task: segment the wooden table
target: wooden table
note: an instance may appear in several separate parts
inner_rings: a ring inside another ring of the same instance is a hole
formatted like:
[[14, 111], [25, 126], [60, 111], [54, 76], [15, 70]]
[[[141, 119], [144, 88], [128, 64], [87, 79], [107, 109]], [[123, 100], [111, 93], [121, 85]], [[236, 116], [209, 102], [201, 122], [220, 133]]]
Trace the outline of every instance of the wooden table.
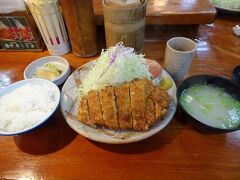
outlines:
[[[147, 2], [146, 17], [146, 24], [149, 25], [164, 25], [169, 24], [167, 25], [184, 24], [204, 24], [213, 22], [216, 14], [216, 10], [215, 9], [208, 0], [148, 0]], [[98, 0], [93, 0], [96, 22], [98, 25], [102, 25], [104, 20], [103, 19], [102, 1]]]
[[[163, 130], [152, 137], [143, 141], [131, 144], [119, 145], [110, 145], [91, 141], [74, 132], [66, 123], [59, 109], [44, 126], [28, 134], [12, 137], [0, 137], [0, 179], [86, 179], [180, 179], [240, 179], [240, 131], [225, 134], [221, 133], [206, 134], [195, 130], [192, 125], [177, 112], [169, 125]], [[233, 25], [240, 24], [240, 18], [236, 16], [222, 16], [217, 18], [215, 23], [210, 25], [201, 25], [197, 39], [198, 45], [197, 53], [190, 70], [186, 76], [198, 74], [213, 74], [230, 78], [232, 69], [240, 63], [240, 38], [233, 35], [232, 30]], [[0, 52], [0, 74], [1, 86], [7, 85], [19, 80], [23, 79], [23, 70], [29, 63], [37, 58], [48, 55], [47, 51], [41, 53], [35, 52], [30, 53], [10, 52]], [[146, 41], [144, 51], [147, 58], [154, 59], [162, 64], [164, 55], [165, 44], [165, 40], [158, 39], [154, 41]], [[94, 58], [79, 58], [71, 54], [63, 55], [68, 59], [73, 70]]]

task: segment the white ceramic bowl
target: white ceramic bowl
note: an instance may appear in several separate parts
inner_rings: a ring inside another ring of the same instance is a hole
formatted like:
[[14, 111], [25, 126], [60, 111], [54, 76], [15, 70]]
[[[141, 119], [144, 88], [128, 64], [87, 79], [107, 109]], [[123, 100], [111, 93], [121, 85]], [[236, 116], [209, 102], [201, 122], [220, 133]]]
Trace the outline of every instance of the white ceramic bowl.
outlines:
[[[37, 122], [37, 123], [26, 129], [13, 132], [10, 132], [6, 130], [2, 129], [0, 129], [0, 135], [6, 136], [10, 136], [22, 134], [31, 131], [40, 126], [47, 121], [50, 117], [56, 110], [59, 105], [60, 99], [60, 91], [58, 87], [53, 83], [50, 81], [43, 79], [33, 78], [35, 79], [31, 79], [23, 80], [19, 81], [8, 86], [7, 87], [0, 90], [0, 98], [5, 95], [27, 84], [36, 85], [36, 84], [41, 85], [45, 84], [48, 86], [53, 88], [54, 90], [54, 101], [55, 103], [53, 108], [52, 111], [51, 111], [44, 116], [44, 118]], [[16, 118], [16, 123], [18, 123], [17, 120]], [[15, 122], [15, 119], [14, 120]]]
[[67, 78], [70, 74], [70, 67], [68, 62], [65, 58], [58, 56], [47, 56], [38, 59], [34, 61], [27, 66], [24, 71], [24, 79], [30, 79], [34, 78], [33, 76], [37, 69], [38, 68], [42, 66], [47, 63], [52, 62], [58, 62], [67, 67], [66, 68], [66, 69], [60, 76], [53, 80], [50, 80], [58, 86], [64, 83]]

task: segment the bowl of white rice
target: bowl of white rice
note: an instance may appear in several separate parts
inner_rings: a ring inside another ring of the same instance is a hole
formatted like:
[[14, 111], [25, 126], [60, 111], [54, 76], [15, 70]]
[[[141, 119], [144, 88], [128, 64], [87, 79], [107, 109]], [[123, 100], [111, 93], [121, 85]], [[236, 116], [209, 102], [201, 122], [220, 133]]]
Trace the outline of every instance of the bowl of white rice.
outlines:
[[33, 130], [41, 125], [47, 121], [50, 117], [56, 110], [59, 104], [60, 100], [60, 90], [55, 84], [50, 81], [43, 79], [27, 79], [12, 84], [5, 88], [0, 91], [0, 135], [7, 136], [11, 136], [26, 133]]

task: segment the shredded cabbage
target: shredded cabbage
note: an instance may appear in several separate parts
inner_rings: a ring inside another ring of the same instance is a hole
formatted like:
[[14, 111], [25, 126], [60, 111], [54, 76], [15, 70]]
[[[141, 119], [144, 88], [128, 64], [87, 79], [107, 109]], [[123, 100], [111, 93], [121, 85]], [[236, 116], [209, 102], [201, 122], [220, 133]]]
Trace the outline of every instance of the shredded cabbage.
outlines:
[[225, 8], [234, 9], [238, 10], [239, 9], [240, 11], [240, 0], [211, 0], [212, 3], [217, 6]]
[[145, 77], [149, 79], [152, 77], [148, 69], [148, 66], [143, 55], [142, 54], [136, 55], [133, 48], [124, 47], [122, 42], [117, 44], [117, 45], [106, 50], [102, 50], [100, 57], [98, 58], [86, 77], [84, 79], [79, 89], [81, 95], [87, 94], [88, 91], [93, 90], [99, 90], [109, 85], [116, 86], [122, 83], [130, 81], [137, 78], [143, 78]]

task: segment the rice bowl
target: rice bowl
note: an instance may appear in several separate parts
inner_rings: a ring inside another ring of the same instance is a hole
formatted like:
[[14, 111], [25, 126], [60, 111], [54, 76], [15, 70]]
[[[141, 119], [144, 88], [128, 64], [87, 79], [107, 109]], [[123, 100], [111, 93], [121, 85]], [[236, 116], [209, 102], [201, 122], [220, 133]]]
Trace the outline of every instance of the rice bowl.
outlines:
[[0, 135], [15, 135], [24, 133], [34, 129], [45, 122], [55, 111], [59, 104], [60, 98], [60, 92], [57, 86], [51, 82], [43, 79], [29, 79], [17, 82], [7, 87], [0, 91]]

